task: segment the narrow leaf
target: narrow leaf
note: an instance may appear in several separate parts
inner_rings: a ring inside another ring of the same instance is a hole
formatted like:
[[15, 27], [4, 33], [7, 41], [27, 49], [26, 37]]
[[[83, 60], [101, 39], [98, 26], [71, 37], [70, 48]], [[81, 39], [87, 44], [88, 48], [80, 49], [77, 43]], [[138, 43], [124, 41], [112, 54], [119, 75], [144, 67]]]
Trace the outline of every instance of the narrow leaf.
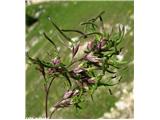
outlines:
[[71, 85], [72, 87], [71, 81], [69, 77], [65, 71], [63, 74], [63, 75], [67, 80], [71, 88]]
[[56, 50], [57, 50], [57, 47], [55, 43], [49, 38], [45, 32], [43, 33], [45, 38], [53, 45]]
[[80, 44], [79, 42], [75, 47], [73, 45], [72, 53], [72, 57], [74, 57], [78, 51]]
[[113, 96], [111, 89], [109, 88], [108, 90], [111, 96], [112, 94]]
[[60, 34], [65, 38], [67, 38], [65, 39], [69, 41], [72, 42], [70, 38], [63, 33], [63, 31], [61, 31], [61, 29], [52, 21], [50, 17], [48, 17], [48, 20], [51, 21], [52, 25], [60, 32], [58, 33], [62, 33]]

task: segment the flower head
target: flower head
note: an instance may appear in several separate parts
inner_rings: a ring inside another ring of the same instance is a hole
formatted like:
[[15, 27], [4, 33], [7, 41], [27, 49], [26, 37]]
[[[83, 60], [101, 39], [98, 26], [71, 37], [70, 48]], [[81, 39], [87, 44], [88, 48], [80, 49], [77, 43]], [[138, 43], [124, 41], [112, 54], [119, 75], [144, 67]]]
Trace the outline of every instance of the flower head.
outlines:
[[86, 70], [83, 68], [77, 67], [72, 71], [77, 74], [82, 72]]
[[52, 63], [55, 65], [61, 64], [59, 63], [61, 62], [59, 58], [55, 58], [56, 59], [53, 59]]
[[94, 63], [99, 63], [100, 62], [100, 58], [97, 57], [92, 55], [90, 52], [89, 54], [85, 55], [84, 59]]
[[89, 41], [87, 45], [87, 49], [90, 50], [92, 50], [94, 46], [94, 42], [93, 41]]
[[63, 99], [65, 99], [70, 98], [73, 94], [74, 92], [72, 90], [65, 92], [65, 93], [63, 97]]
[[90, 77], [86, 77], [82, 79], [82, 83], [83, 82], [87, 83], [87, 85], [93, 84], [97, 81], [94, 80]]
[[97, 49], [100, 50], [104, 47], [107, 41], [106, 39], [102, 39], [97, 45]]

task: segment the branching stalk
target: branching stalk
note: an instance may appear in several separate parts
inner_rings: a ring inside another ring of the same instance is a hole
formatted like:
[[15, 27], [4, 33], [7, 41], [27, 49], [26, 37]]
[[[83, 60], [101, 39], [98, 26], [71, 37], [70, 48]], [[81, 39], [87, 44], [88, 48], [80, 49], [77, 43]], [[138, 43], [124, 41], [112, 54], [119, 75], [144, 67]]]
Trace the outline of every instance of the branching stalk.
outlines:
[[47, 88], [47, 83], [44, 84], [45, 92], [45, 110], [46, 118], [48, 118], [48, 97], [50, 89], [51, 86], [53, 81], [55, 78], [56, 77], [53, 77], [50, 82], [48, 87]]

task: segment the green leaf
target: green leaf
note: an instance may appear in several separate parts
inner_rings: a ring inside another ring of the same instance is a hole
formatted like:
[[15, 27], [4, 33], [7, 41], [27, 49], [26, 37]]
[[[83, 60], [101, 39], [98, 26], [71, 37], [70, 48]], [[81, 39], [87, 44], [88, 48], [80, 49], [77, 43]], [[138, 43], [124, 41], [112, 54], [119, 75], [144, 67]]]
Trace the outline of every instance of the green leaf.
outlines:
[[117, 83], [110, 84], [101, 82], [98, 82], [98, 86], [113, 86], [119, 84], [122, 78], [123, 77], [120, 77]]
[[57, 50], [57, 47], [55, 43], [49, 38], [45, 32], [43, 34], [46, 39], [53, 45], [56, 50]]
[[71, 81], [67, 73], [65, 71], [62, 75], [66, 78], [71, 88], [72, 84]]
[[34, 59], [30, 57], [28, 53], [26, 55], [29, 60], [34, 64], [40, 65], [45, 67], [50, 68], [54, 67], [54, 65], [49, 62], [44, 61], [39, 59], [39, 58]]
[[99, 81], [103, 78], [104, 75], [100, 75], [102, 74], [98, 75], [97, 74], [96, 80]]
[[77, 103], [73, 104], [75, 105], [76, 109], [82, 109], [82, 107]]
[[108, 90], [111, 96], [112, 94], [113, 96], [111, 89], [109, 88]]
[[38, 63], [44, 66], [44, 67], [51, 68], [55, 66], [49, 62], [43, 61], [45, 60], [39, 60], [41, 59], [37, 58]]

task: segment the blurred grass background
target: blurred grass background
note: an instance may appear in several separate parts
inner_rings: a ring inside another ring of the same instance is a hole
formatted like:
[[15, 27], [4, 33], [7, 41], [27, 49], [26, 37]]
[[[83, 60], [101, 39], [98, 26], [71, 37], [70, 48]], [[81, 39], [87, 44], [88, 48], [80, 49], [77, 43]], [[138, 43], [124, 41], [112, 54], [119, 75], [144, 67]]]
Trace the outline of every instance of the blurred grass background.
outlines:
[[[26, 51], [29, 51], [30, 55], [34, 57], [39, 57], [43, 59], [47, 59], [47, 52], [54, 53], [54, 49], [52, 49], [51, 45], [44, 38], [42, 34], [44, 30], [60, 47], [62, 56], [64, 56], [64, 62], [68, 62], [68, 57], [67, 53], [68, 53], [67, 49], [61, 44], [56, 36], [57, 33], [55, 29], [47, 19], [48, 15], [55, 20], [54, 21], [62, 28], [71, 29], [81, 29], [80, 23], [87, 20], [92, 17], [96, 16], [98, 14], [105, 9], [105, 13], [103, 17], [105, 25], [111, 27], [116, 25], [121, 24], [125, 25], [128, 30], [125, 37], [125, 40], [123, 41], [121, 46], [124, 46], [125, 53], [124, 60], [126, 60], [130, 63], [126, 66], [128, 67], [122, 73], [123, 78], [121, 83], [126, 83], [128, 84], [133, 81], [134, 71], [133, 57], [134, 55], [134, 40], [133, 36], [134, 24], [133, 15], [134, 7], [133, 1], [94, 1], [89, 2], [81, 1], [53, 1], [51, 2], [45, 2], [36, 4], [28, 5], [26, 7], [26, 14], [35, 18], [37, 18], [37, 22], [31, 25], [26, 26]], [[106, 89], [103, 88], [99, 90], [94, 94], [94, 102], [89, 97], [86, 102], [81, 104], [83, 109], [78, 111], [73, 107], [66, 108], [62, 110], [57, 111], [53, 116], [53, 118], [97, 118], [102, 117], [105, 112], [109, 112], [111, 108], [115, 106], [116, 101], [120, 98], [116, 96], [111, 96]], [[26, 117], [40, 117], [44, 116], [44, 100], [43, 81], [42, 77], [39, 72], [35, 70], [35, 65], [26, 64]], [[65, 85], [61, 84], [61, 80], [55, 82], [51, 88], [49, 100], [49, 105], [50, 107], [58, 100], [60, 96], [62, 96], [65, 89]], [[114, 86], [112, 89], [114, 95], [114, 92], [123, 90], [123, 87], [118, 87]]]

